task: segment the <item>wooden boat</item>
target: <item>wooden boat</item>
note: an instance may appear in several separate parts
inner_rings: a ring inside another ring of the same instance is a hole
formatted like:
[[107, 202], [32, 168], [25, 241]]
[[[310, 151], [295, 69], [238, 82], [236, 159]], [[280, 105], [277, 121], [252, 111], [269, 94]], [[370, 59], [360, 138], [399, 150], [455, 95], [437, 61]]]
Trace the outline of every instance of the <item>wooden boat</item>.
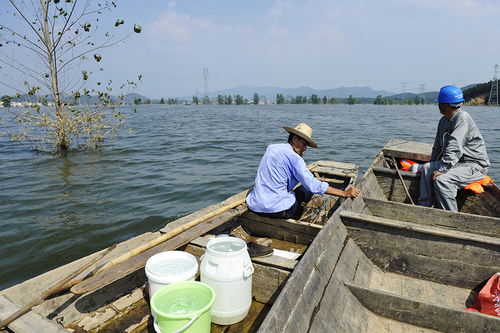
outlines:
[[[408, 158], [423, 162], [428, 160], [430, 146], [393, 139], [380, 153], [364, 175], [359, 185], [362, 195], [356, 199], [344, 201], [324, 226], [295, 269], [260, 327], [259, 332], [500, 332], [500, 318], [464, 310], [473, 300], [482, 283], [500, 270], [500, 221], [498, 217], [497, 188], [493, 187], [474, 199], [470, 195], [461, 206], [462, 212], [452, 212], [408, 204], [405, 192], [396, 170], [389, 168], [383, 161], [387, 159]], [[403, 178], [413, 198], [416, 199], [418, 178], [415, 174], [403, 173]]]
[[[393, 139], [385, 146], [375, 159], [370, 169], [376, 177], [378, 185], [373, 187], [372, 191], [381, 191], [386, 199], [390, 201], [409, 203], [418, 201], [420, 177], [418, 173], [400, 170], [399, 172], [404, 181], [404, 186], [398, 175], [397, 170], [393, 167], [394, 161], [399, 164], [400, 159], [409, 159], [419, 163], [424, 163], [430, 160], [432, 145], [428, 144], [397, 139]], [[457, 200], [460, 212], [474, 214], [489, 216], [500, 217], [500, 189], [493, 183], [485, 187], [485, 192], [478, 195], [471, 191], [463, 189], [458, 191]], [[380, 193], [368, 193], [364, 191], [364, 196], [380, 197]], [[404, 188], [406, 186], [411, 199], [408, 196]]]
[[[183, 250], [200, 257], [209, 238], [219, 234], [230, 234], [281, 250], [269, 257], [252, 258], [255, 270], [253, 277], [253, 302], [249, 313], [245, 320], [231, 326], [212, 325], [212, 332], [235, 332], [256, 331], [307, 250], [322, 231], [325, 223], [340, 205], [343, 200], [333, 196], [315, 196], [305, 208], [300, 220], [283, 220], [262, 218], [248, 211], [244, 202], [247, 190], [218, 203], [172, 222], [160, 231], [143, 234], [120, 244], [63, 288], [8, 325], [9, 332], [142, 332], [154, 332], [146, 285], [147, 281], [143, 268], [148, 258], [157, 253], [175, 249]], [[4, 320], [15, 311], [86, 263], [102, 254], [103, 250], [0, 292], [0, 319]], [[354, 183], [358, 167], [352, 164], [327, 161], [319, 161], [310, 166], [315, 176], [337, 188], [345, 189]], [[175, 234], [176, 229], [182, 231], [171, 238], [124, 261], [117, 260], [129, 251], [166, 235]], [[116, 264], [81, 281], [88, 273], [113, 260]], [[69, 292], [66, 287], [73, 285]]]

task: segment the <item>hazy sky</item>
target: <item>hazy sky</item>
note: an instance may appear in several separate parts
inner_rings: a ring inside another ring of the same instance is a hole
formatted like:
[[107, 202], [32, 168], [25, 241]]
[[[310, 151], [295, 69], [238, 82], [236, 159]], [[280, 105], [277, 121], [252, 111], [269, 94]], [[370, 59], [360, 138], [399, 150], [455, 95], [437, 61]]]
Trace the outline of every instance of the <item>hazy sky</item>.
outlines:
[[408, 91], [413, 92], [436, 90], [443, 85], [453, 83], [459, 86], [492, 80], [495, 63], [500, 63], [500, 1], [492, 0], [350, 0], [286, 1], [255, 0], [249, 1], [224, 0], [218, 1], [185, 0], [175, 2], [155, 0], [139, 1], [128, 0], [118, 2], [118, 8], [109, 16], [113, 20], [120, 16], [127, 23], [140, 23], [143, 28], [142, 34], [131, 36], [124, 45], [101, 51], [106, 75], [117, 81], [143, 75], [143, 84], [135, 91], [152, 98], [182, 96], [188, 96], [204, 90], [203, 67], [209, 68], [208, 87], [210, 91], [246, 85], [253, 86], [273, 86], [289, 88], [304, 86], [321, 89], [349, 86], [364, 86], [396, 92]]

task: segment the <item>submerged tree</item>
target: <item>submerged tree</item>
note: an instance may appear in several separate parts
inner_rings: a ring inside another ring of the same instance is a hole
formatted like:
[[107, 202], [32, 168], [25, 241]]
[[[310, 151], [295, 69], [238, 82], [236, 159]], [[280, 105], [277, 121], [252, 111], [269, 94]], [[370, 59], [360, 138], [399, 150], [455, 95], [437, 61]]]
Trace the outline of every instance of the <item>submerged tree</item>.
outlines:
[[[10, 133], [12, 138], [36, 143], [40, 148], [49, 144], [56, 150], [66, 150], [73, 145], [88, 148], [98, 147], [105, 137], [113, 135], [122, 126], [125, 119], [124, 114], [113, 106], [116, 102], [112, 100], [111, 93], [113, 86], [113, 80], [90, 82], [92, 75], [104, 70], [98, 66], [103, 57], [97, 51], [112, 46], [123, 41], [129, 34], [115, 30], [101, 31], [99, 19], [116, 7], [116, 2], [81, 0], [49, 0], [29, 1], [7, 0], [11, 7], [4, 14], [13, 16], [8, 26], [3, 19], [0, 25], [0, 64], [11, 69], [16, 75], [11, 75], [8, 82], [0, 81], [4, 85], [17, 92], [17, 98], [23, 97], [29, 101], [33, 108], [28, 111], [11, 110], [20, 126], [16, 133]], [[119, 18], [108, 28], [119, 29], [125, 22]], [[127, 81], [120, 89], [136, 85], [135, 81]], [[138, 25], [134, 25], [134, 32], [139, 33], [142, 28]], [[92, 105], [86, 107], [69, 105], [82, 103]], [[50, 106], [42, 107], [42, 103]]]

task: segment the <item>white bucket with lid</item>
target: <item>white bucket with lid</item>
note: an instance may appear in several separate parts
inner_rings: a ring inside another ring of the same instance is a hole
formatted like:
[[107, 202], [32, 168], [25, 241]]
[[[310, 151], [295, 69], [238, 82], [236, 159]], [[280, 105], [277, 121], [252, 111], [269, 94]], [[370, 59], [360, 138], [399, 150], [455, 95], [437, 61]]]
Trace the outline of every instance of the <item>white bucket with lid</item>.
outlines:
[[194, 280], [198, 271], [198, 263], [195, 257], [189, 253], [181, 251], [169, 251], [159, 253], [149, 258], [144, 269], [148, 278], [149, 292], [150, 298], [152, 298], [154, 294], [164, 286], [177, 282]]
[[236, 323], [244, 319], [248, 312], [252, 301], [252, 276], [254, 269], [248, 253], [246, 243], [241, 239], [234, 237], [218, 237], [210, 240], [207, 244], [206, 252], [202, 258], [200, 269], [200, 281], [210, 286], [214, 289], [216, 297], [212, 309], [212, 322], [221, 325], [228, 325]]

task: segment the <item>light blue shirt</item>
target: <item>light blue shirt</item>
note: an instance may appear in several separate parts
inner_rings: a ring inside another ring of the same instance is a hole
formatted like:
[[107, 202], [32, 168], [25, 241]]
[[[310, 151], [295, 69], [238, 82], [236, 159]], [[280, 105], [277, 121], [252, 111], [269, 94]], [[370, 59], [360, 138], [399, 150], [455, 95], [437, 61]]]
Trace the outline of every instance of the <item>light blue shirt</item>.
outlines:
[[283, 211], [289, 208], [295, 203], [296, 199], [292, 190], [299, 182], [308, 190], [313, 193], [320, 194], [324, 194], [328, 187], [328, 183], [317, 180], [308, 169], [302, 157], [295, 152], [289, 143], [269, 145], [260, 163], [256, 176], [254, 189], [247, 197], [246, 201], [249, 209], [256, 212], [265, 213], [273, 213]]

